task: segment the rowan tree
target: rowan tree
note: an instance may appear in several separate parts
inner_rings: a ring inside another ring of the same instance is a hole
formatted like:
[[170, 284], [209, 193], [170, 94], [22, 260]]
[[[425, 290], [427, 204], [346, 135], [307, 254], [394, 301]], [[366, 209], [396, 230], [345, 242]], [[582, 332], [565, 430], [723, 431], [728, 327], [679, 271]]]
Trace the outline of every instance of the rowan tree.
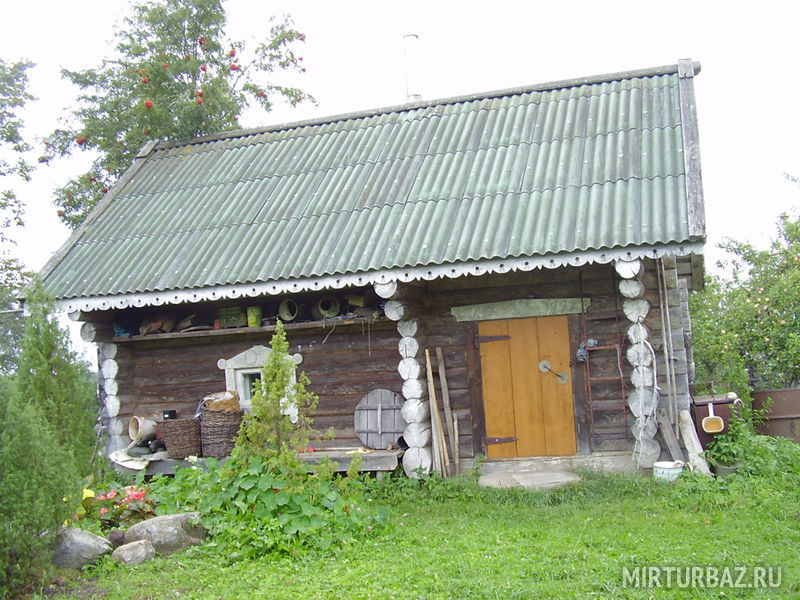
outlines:
[[150, 140], [182, 141], [237, 128], [237, 119], [246, 108], [255, 106], [267, 112], [276, 100], [284, 100], [293, 105], [311, 98], [301, 90], [275, 82], [278, 72], [305, 71], [295, 49], [306, 37], [293, 27], [289, 17], [269, 21], [256, 47], [227, 38], [223, 0], [150, 0], [134, 4], [130, 15], [116, 34], [114, 54], [96, 68], [81, 71], [63, 70], [62, 75], [80, 88], [77, 106], [68, 117], [64, 127], [54, 132], [46, 142], [47, 157], [81, 151], [95, 151], [97, 156], [88, 172], [71, 180], [57, 191], [55, 200], [61, 218], [72, 227], [79, 225], [91, 209], [130, 165], [141, 147]]

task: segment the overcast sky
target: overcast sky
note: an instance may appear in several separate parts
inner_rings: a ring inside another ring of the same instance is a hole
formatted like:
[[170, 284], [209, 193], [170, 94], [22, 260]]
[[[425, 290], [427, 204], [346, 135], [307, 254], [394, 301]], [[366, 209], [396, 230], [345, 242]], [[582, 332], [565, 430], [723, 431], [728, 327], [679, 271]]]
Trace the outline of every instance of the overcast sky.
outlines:
[[[227, 0], [231, 37], [252, 39], [266, 29], [270, 14], [292, 14], [296, 27], [307, 35], [303, 53], [308, 71], [297, 83], [317, 98], [318, 104], [295, 109], [283, 108], [267, 115], [249, 115], [241, 121], [244, 126], [259, 126], [403, 103], [407, 97], [403, 35], [418, 33], [417, 63], [409, 75], [414, 90], [429, 99], [675, 63], [686, 56], [702, 62], [702, 72], [695, 78], [709, 241], [707, 251], [710, 264], [722, 255], [713, 248], [725, 235], [763, 245], [774, 235], [777, 216], [800, 206], [800, 189], [783, 179], [786, 172], [800, 175], [798, 44], [800, 1], [719, 2], [586, 1], [415, 1], [296, 0], [280, 1]], [[121, 0], [28, 0], [5, 4], [0, 13], [0, 55], [7, 60], [27, 58], [38, 64], [31, 74], [32, 92], [40, 99], [25, 112], [31, 136], [44, 136], [52, 130], [75, 92], [58, 77], [60, 67], [79, 69], [97, 65], [109, 49], [114, 27], [128, 3]], [[20, 234], [19, 252], [29, 267], [38, 270], [69, 234], [58, 222], [50, 191], [76, 173], [82, 173], [85, 165], [64, 161], [36, 172], [33, 182], [18, 191], [29, 207], [26, 230]]]

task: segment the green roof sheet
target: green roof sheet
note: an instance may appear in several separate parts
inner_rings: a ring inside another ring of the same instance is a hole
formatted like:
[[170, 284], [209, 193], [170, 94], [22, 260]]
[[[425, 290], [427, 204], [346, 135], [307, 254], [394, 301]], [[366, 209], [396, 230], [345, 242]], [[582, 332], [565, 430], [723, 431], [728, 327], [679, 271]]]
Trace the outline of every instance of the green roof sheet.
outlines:
[[702, 241], [702, 227], [693, 226], [686, 152], [687, 144], [686, 107], [692, 111], [691, 77], [681, 77], [677, 66], [411, 105], [252, 131], [233, 132], [183, 144], [162, 144], [145, 152], [44, 270], [45, 286], [68, 308], [90, 309], [341, 287], [391, 279], [427, 278], [604, 260]]

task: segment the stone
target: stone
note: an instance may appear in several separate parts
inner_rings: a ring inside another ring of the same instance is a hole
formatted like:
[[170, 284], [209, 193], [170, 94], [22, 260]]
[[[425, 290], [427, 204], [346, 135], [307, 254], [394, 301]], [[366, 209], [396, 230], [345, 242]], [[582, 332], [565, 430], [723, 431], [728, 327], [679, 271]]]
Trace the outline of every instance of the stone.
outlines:
[[155, 557], [156, 552], [154, 547], [150, 541], [146, 539], [142, 539], [118, 546], [112, 553], [112, 558], [125, 564], [140, 564]]
[[73, 528], [63, 528], [57, 536], [53, 550], [52, 561], [57, 567], [72, 569], [80, 569], [97, 561], [100, 556], [111, 553], [113, 549], [111, 543], [105, 538], [84, 530]]
[[166, 515], [152, 518], [133, 525], [125, 533], [125, 544], [140, 540], [149, 540], [156, 551], [161, 554], [168, 554], [182, 550], [190, 546], [202, 544], [206, 536], [206, 531], [199, 523], [199, 513], [191, 512], [172, 515]]
[[125, 533], [123, 530], [115, 528], [108, 531], [106, 536], [107, 538], [114, 548], [117, 548], [125, 543]]

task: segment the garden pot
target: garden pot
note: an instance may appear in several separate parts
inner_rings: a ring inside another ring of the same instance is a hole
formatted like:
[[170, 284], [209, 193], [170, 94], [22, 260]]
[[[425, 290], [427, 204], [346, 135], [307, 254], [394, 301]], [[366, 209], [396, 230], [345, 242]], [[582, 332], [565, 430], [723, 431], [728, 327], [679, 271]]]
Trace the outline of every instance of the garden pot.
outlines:
[[653, 464], [653, 475], [655, 479], [666, 481], [675, 481], [684, 468], [684, 463], [681, 461], [658, 461]]
[[771, 398], [772, 404], [763, 424], [758, 427], [758, 432], [766, 435], [788, 437], [800, 443], [800, 388], [792, 389], [770, 390], [752, 392], [754, 409], [762, 409]]
[[155, 440], [156, 429], [156, 425], [155, 421], [147, 418], [137, 416], [133, 416], [129, 422], [128, 433], [131, 440], [135, 442], [144, 440], [146, 438], [152, 435]]
[[734, 473], [739, 469], [740, 465], [741, 464], [737, 463], [732, 465], [717, 464], [714, 469], [715, 472], [718, 477], [726, 477]]

